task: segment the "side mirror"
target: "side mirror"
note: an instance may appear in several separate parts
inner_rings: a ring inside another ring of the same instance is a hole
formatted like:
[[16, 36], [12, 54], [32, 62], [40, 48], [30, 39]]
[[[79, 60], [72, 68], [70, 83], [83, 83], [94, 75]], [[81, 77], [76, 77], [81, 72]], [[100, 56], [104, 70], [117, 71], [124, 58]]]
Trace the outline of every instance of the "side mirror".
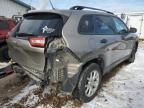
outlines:
[[136, 33], [138, 31], [136, 30], [138, 29], [134, 28], [131, 27], [129, 31], [131, 33]]

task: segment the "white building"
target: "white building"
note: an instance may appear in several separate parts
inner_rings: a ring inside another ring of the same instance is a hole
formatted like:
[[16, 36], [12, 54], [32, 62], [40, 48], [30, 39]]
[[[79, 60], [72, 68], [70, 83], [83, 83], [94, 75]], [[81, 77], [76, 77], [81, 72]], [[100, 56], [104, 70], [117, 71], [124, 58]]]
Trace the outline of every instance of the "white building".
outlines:
[[138, 34], [140, 39], [144, 39], [144, 11], [142, 12], [126, 12], [122, 15], [123, 14], [117, 14], [118, 16], [122, 18], [129, 27], [133, 27], [137, 28], [137, 34]]
[[26, 4], [23, 2], [19, 0], [0, 0], [0, 16], [4, 16], [10, 18], [12, 18], [13, 15], [22, 15], [26, 13], [27, 13], [27, 11], [31, 9], [31, 6], [27, 5], [29, 4]]

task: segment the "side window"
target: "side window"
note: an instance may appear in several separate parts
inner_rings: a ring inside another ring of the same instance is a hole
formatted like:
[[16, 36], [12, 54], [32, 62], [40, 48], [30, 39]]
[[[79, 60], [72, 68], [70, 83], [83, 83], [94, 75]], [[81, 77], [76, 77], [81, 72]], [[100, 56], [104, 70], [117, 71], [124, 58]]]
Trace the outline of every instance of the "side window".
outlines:
[[94, 28], [95, 26], [94, 30], [94, 34], [97, 35], [111, 35], [115, 34], [115, 30], [112, 18], [108, 16], [103, 16], [95, 15], [94, 20]]
[[6, 22], [0, 21], [0, 29], [4, 30], [2, 29], [8, 29], [8, 24]]
[[82, 17], [79, 24], [78, 31], [80, 34], [87, 34], [85, 35], [89, 34], [93, 34], [94, 32], [94, 28], [93, 19], [93, 15], [86, 15]]
[[119, 19], [115, 17], [113, 17], [113, 20], [115, 24], [116, 30], [118, 34], [125, 33], [129, 32], [128, 31], [128, 29], [124, 23], [125, 22], [123, 22]]

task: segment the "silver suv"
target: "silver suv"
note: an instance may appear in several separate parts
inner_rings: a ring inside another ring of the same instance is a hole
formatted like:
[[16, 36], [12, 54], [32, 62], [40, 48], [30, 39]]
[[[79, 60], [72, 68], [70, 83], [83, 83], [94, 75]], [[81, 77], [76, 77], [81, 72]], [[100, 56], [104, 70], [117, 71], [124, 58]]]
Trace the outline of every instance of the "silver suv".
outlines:
[[58, 10], [36, 11], [32, 11], [24, 15], [24, 20], [15, 27], [7, 41], [9, 49], [9, 54], [12, 60], [17, 63], [13, 65], [14, 69], [17, 73], [26, 74], [33, 79], [38, 82], [42, 85], [57, 85], [63, 91], [71, 93], [75, 96], [80, 100], [84, 102], [88, 102], [94, 98], [100, 85], [101, 80], [103, 75], [112, 70], [116, 66], [123, 61], [134, 62], [135, 54], [137, 50], [138, 44], [138, 38], [135, 32], [138, 31], [134, 28], [128, 29], [125, 23], [114, 14], [105, 10], [98, 9], [87, 7], [79, 6], [75, 6], [68, 10]]

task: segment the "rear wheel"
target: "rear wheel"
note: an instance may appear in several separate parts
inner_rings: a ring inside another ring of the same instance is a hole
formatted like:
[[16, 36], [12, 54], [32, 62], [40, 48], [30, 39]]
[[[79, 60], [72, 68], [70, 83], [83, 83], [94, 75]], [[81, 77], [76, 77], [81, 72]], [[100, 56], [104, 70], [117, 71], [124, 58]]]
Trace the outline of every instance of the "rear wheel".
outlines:
[[100, 85], [101, 79], [102, 77], [100, 69], [98, 65], [94, 63], [91, 64], [83, 70], [82, 74], [81, 75], [80, 80], [78, 84], [78, 93], [79, 97], [78, 95], [79, 100], [81, 100], [83, 102], [88, 102], [92, 100], [96, 95], [97, 92]]

